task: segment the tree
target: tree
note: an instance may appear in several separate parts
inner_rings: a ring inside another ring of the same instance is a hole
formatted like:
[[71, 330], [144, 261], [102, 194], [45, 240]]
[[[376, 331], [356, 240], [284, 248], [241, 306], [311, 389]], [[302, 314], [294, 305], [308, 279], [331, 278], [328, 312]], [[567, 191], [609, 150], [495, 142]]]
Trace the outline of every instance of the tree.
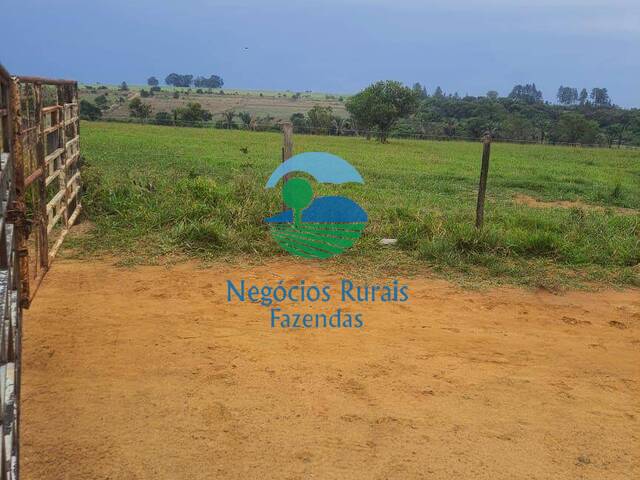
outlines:
[[184, 74], [170, 73], [165, 79], [165, 83], [168, 85], [178, 87], [190, 87], [193, 81], [193, 75], [188, 74]]
[[301, 130], [305, 131], [307, 129], [308, 125], [307, 119], [303, 113], [295, 113], [290, 116], [290, 121], [295, 129]]
[[567, 87], [561, 85], [559, 88], [556, 96], [559, 103], [563, 105], [573, 105], [578, 102], [578, 97], [579, 99], [577, 88]]
[[442, 98], [444, 97], [444, 93], [441, 87], [439, 86], [437, 86], [433, 96], [437, 98]]
[[222, 78], [216, 75], [212, 75], [208, 78], [200, 76], [196, 77], [194, 81], [194, 87], [213, 88], [218, 88], [223, 87], [224, 83]]
[[[159, 85], [159, 81], [158, 80], [155, 76], [152, 76], [148, 78], [147, 81], [148, 86], [152, 87], [156, 87]], [[161, 113], [163, 112], [158, 112]]]
[[507, 139], [524, 140], [533, 140], [536, 136], [536, 128], [531, 120], [520, 114], [514, 114], [508, 116], [506, 120], [502, 123], [500, 131], [500, 136]]
[[222, 111], [223, 123], [225, 127], [225, 128], [230, 129], [234, 128], [235, 124], [233, 120], [236, 114], [234, 110], [230, 109], [223, 112]]
[[472, 117], [465, 120], [464, 125], [463, 125], [466, 132], [466, 135], [472, 138], [480, 139], [487, 130], [488, 128], [487, 122], [484, 118]]
[[124, 91], [128, 91], [129, 89], [127, 84], [124, 80], [120, 85], [119, 90]]
[[94, 101], [96, 106], [101, 110], [106, 110], [108, 107], [108, 101], [105, 95], [100, 95], [96, 97]]
[[535, 83], [531, 84], [519, 85], [514, 86], [511, 92], [508, 97], [513, 100], [530, 104], [537, 103], [542, 103], [543, 99], [543, 93], [536, 88]]
[[332, 117], [331, 133], [335, 135], [343, 135], [351, 129], [351, 125], [349, 119], [337, 116]]
[[491, 90], [486, 93], [486, 97], [492, 100], [497, 100], [499, 95], [497, 91], [493, 90]]
[[245, 111], [246, 112], [240, 112], [238, 115], [242, 123], [245, 128], [249, 128], [253, 117], [250, 113]]
[[588, 102], [588, 93], [586, 89], [587, 88], [583, 88], [580, 93], [579, 96], [578, 101], [581, 106], [583, 106], [587, 104]]
[[129, 106], [130, 116], [134, 118], [138, 118], [142, 120], [146, 119], [150, 117], [152, 112], [152, 108], [151, 105], [143, 103], [140, 98], [135, 98], [129, 102]]
[[359, 93], [349, 98], [346, 103], [346, 108], [359, 126], [364, 124], [376, 127], [378, 132], [379, 142], [386, 143], [390, 130], [396, 123], [400, 119], [416, 112], [419, 101], [414, 91], [396, 81], [379, 81], [369, 86]]
[[83, 120], [97, 120], [101, 118], [102, 114], [101, 110], [95, 105], [88, 101], [84, 99], [80, 101], [80, 118]]
[[174, 116], [176, 119], [176, 123], [183, 126], [202, 126], [203, 122], [209, 122], [212, 118], [212, 114], [208, 111], [203, 109], [202, 104], [195, 102], [189, 102], [185, 107], [179, 108], [174, 110]]
[[615, 140], [617, 143], [618, 147], [620, 147], [625, 139], [627, 139], [629, 130], [635, 120], [637, 120], [634, 116], [634, 111], [616, 109], [606, 114], [604, 119], [600, 121], [608, 124], [605, 129], [605, 134], [608, 145], [610, 148]]
[[422, 86], [419, 82], [416, 82], [413, 86], [413, 90], [418, 98], [423, 99], [421, 98], [426, 98], [428, 95], [426, 88], [426, 87]]
[[597, 122], [589, 120], [579, 113], [568, 112], [562, 114], [554, 132], [554, 140], [564, 143], [568, 143], [573, 144], [577, 143], [590, 145], [596, 143], [599, 130]]
[[609, 106], [611, 105], [611, 100], [609, 96], [606, 88], [596, 88], [591, 89], [590, 97], [594, 106], [598, 107]]
[[[328, 131], [331, 127], [333, 118], [333, 111], [331, 106], [324, 107], [319, 105], [315, 105], [307, 112], [308, 124], [312, 129], [317, 130], [322, 130], [322, 133], [328, 133]], [[310, 133], [318, 133], [317, 131]]]
[[536, 130], [536, 134], [537, 140], [541, 143], [545, 143], [550, 130], [552, 126], [552, 123], [547, 116], [543, 114], [539, 114], [534, 117], [533, 122], [534, 126]]
[[442, 129], [443, 133], [446, 137], [452, 138], [456, 136], [458, 125], [457, 121], [454, 119], [448, 119], [444, 124]]

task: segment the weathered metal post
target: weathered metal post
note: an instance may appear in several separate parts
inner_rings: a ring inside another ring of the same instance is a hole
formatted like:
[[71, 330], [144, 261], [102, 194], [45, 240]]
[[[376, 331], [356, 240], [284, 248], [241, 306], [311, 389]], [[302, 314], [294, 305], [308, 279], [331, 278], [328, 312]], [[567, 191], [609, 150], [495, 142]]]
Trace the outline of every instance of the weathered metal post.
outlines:
[[0, 284], [0, 299], [4, 307], [4, 314], [0, 319], [0, 329], [3, 333], [0, 342], [0, 361], [3, 392], [0, 399], [0, 409], [3, 414], [0, 422], [3, 432], [3, 440], [0, 448], [2, 461], [0, 467], [0, 478], [19, 479], [19, 452], [21, 341], [22, 317], [20, 264], [22, 260], [17, 249], [21, 242], [23, 218], [16, 206], [15, 156], [14, 143], [17, 137], [21, 159], [22, 145], [18, 136], [20, 132], [20, 100], [19, 93], [15, 88], [19, 85], [0, 64], [0, 126], [2, 130], [0, 134], [0, 157], [2, 157], [2, 171], [0, 175], [0, 218], [0, 245], [3, 250], [0, 254], [0, 267], [3, 271], [5, 281]]
[[16, 78], [12, 78], [10, 90], [10, 106], [12, 129], [12, 163], [14, 174], [15, 198], [12, 207], [16, 228], [16, 251], [19, 259], [20, 281], [20, 302], [22, 307], [28, 308], [30, 301], [29, 264], [27, 238], [30, 232], [30, 226], [27, 222], [26, 212], [23, 137], [21, 112], [20, 81]]
[[480, 229], [483, 227], [484, 217], [484, 206], [489, 167], [491, 140], [491, 133], [487, 131], [483, 137], [483, 148], [481, 168], [477, 201], [476, 216], [476, 228]]
[[59, 162], [48, 169], [52, 172], [58, 170], [58, 176], [59, 190], [65, 191], [61, 202], [63, 215], [62, 220], [65, 228], [69, 228], [69, 223], [68, 198], [71, 190], [67, 188], [67, 177], [66, 173], [68, 158], [66, 147], [67, 140], [66, 135], [67, 115], [66, 100], [67, 86], [61, 85], [57, 85], [57, 113], [56, 120], [61, 126], [58, 130], [57, 134], [58, 144], [58, 149], [62, 149], [62, 152], [56, 161]]
[[41, 271], [39, 273], [43, 274], [48, 270], [49, 262], [48, 252], [49, 248], [48, 241], [48, 233], [47, 229], [49, 216], [47, 211], [46, 184], [47, 169], [45, 163], [45, 137], [43, 107], [43, 92], [41, 83], [33, 83], [35, 106], [35, 116], [37, 137], [35, 146], [36, 152], [36, 162], [40, 173], [35, 181], [38, 193], [38, 205], [39, 213], [38, 217], [39, 241], [39, 252]]

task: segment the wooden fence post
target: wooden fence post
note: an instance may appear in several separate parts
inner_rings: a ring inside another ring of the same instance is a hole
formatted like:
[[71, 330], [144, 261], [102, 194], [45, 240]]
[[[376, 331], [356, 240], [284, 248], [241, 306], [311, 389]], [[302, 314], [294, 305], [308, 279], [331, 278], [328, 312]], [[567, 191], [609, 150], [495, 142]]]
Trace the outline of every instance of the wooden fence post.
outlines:
[[[293, 127], [292, 123], [288, 122], [284, 122], [282, 125], [283, 136], [282, 159], [283, 164], [287, 160], [293, 156]], [[283, 185], [287, 182], [289, 178], [289, 174], [285, 174], [283, 181]], [[283, 201], [282, 207], [284, 212], [287, 208]]]
[[283, 137], [282, 158], [282, 162], [286, 161], [293, 156], [293, 126], [290, 122], [286, 122], [282, 124]]
[[483, 227], [484, 217], [484, 208], [486, 188], [488, 175], [490, 155], [491, 139], [491, 134], [487, 131], [483, 138], [483, 148], [481, 168], [477, 201], [476, 216], [476, 228], [480, 229]]

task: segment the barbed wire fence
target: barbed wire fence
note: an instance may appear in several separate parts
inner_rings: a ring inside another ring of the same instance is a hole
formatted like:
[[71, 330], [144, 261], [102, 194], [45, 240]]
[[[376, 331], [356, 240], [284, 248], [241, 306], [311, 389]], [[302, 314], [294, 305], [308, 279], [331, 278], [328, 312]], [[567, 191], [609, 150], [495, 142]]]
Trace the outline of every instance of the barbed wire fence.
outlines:
[[[219, 120], [198, 121], [180, 119], [168, 121], [151, 118], [142, 119], [123, 115], [109, 115], [99, 121], [122, 123], [128, 123], [180, 128], [184, 127], [259, 132], [280, 132], [282, 124], [290, 122], [284, 121], [276, 121], [272, 123], [255, 125], [251, 126], [242, 123], [224, 124]], [[323, 127], [317, 127], [298, 125], [293, 125], [293, 133], [300, 135], [320, 135], [346, 137], [358, 137], [370, 139], [375, 139], [380, 136], [380, 131], [375, 129], [347, 128], [337, 126]], [[579, 148], [594, 148], [634, 150], [640, 150], [640, 146], [628, 145], [613, 146], [602, 143], [590, 143], [547, 141], [520, 139], [502, 136], [497, 132], [492, 132], [492, 142], [528, 145], [536, 145], [559, 146]], [[465, 134], [437, 134], [424, 132], [400, 130], [390, 130], [385, 136], [390, 139], [449, 141], [480, 142], [484, 137], [484, 133], [477, 136]]]

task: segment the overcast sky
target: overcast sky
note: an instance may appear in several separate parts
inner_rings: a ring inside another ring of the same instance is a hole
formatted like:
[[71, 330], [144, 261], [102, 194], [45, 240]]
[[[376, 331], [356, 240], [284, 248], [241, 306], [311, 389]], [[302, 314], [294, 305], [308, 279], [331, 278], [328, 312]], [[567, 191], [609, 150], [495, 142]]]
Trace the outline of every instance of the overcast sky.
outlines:
[[220, 74], [228, 88], [310, 90], [340, 93], [355, 92], [376, 80], [395, 79], [411, 84], [419, 80], [431, 93], [438, 84], [448, 93], [482, 95], [492, 88], [506, 96], [515, 83], [535, 82], [547, 100], [553, 100], [559, 84], [579, 87], [607, 86], [614, 102], [627, 106], [640, 106], [640, 0], [311, 0], [307, 1], [255, 0], [100, 0], [18, 0], [1, 4], [3, 37], [13, 39], [0, 45], [0, 62], [13, 73], [71, 78], [86, 82], [141, 84], [152, 74], [163, 80], [167, 73]]

